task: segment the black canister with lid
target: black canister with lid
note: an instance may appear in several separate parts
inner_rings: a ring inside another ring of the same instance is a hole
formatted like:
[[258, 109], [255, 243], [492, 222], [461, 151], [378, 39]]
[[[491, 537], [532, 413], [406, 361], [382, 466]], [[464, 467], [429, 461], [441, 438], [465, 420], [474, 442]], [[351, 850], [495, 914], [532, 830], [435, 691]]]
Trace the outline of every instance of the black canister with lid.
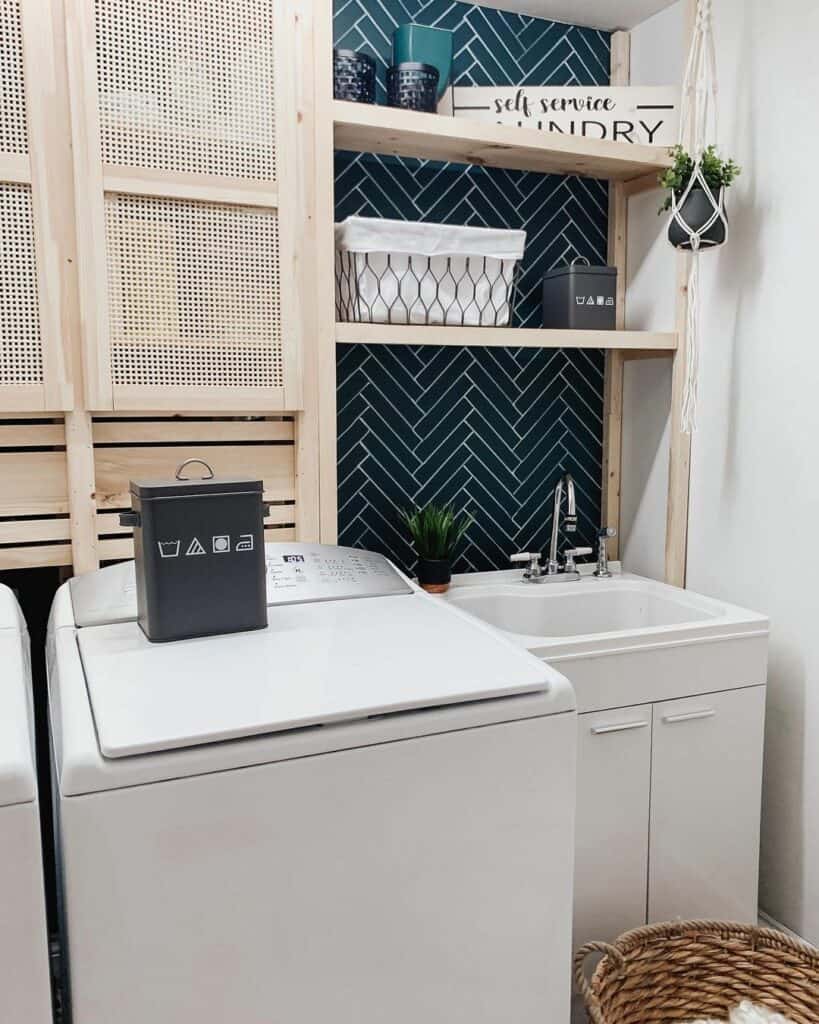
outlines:
[[543, 287], [543, 327], [547, 329], [596, 330], [614, 330], [616, 326], [616, 304], [617, 268], [608, 266], [590, 266], [587, 261], [575, 261], [572, 265], [556, 268], [544, 274]]
[[[121, 525], [134, 527], [134, 539], [138, 621], [147, 638], [154, 643], [265, 628], [267, 624], [262, 481], [243, 478], [216, 478], [208, 465], [197, 458], [181, 464], [174, 479], [131, 481], [132, 511], [120, 514]], [[182, 474], [190, 463], [200, 463], [209, 474], [201, 478], [190, 478]]]

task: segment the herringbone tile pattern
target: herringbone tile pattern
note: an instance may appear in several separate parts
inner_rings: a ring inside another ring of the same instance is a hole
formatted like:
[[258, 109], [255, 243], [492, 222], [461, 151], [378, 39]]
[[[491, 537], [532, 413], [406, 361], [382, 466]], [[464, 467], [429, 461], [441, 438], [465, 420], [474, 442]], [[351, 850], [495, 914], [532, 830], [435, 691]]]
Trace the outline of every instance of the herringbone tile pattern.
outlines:
[[[397, 522], [396, 507], [436, 499], [472, 509], [476, 519], [458, 566], [475, 569], [506, 568], [509, 551], [546, 547], [551, 522], [550, 495], [559, 473], [570, 470], [578, 481], [580, 521], [574, 544], [591, 544], [600, 513], [603, 357], [597, 352], [362, 346], [338, 347], [339, 437], [339, 531], [341, 542], [383, 551], [403, 566], [412, 567], [413, 554]], [[354, 214], [436, 222], [525, 228], [528, 235], [515, 322], [538, 327], [542, 272], [580, 255], [602, 263], [606, 249], [607, 193], [603, 184], [577, 179], [364, 155], [338, 154], [336, 169], [336, 218]], [[336, 45], [366, 50], [379, 59], [379, 90], [390, 55], [392, 29], [405, 20], [437, 25], [455, 31], [455, 78], [462, 84], [601, 84], [608, 81], [609, 39], [607, 34], [442, 0], [336, 0]]]
[[561, 471], [572, 472], [578, 487], [579, 524], [574, 543], [592, 545], [600, 507], [601, 406], [602, 368], [596, 353], [523, 349], [467, 349], [349, 345], [339, 347], [339, 510], [342, 543], [384, 551], [405, 567], [413, 565], [412, 551], [396, 519], [396, 507], [435, 500], [471, 510], [476, 518], [458, 565], [464, 569], [507, 568], [510, 551], [546, 549], [550, 531], [552, 490]]

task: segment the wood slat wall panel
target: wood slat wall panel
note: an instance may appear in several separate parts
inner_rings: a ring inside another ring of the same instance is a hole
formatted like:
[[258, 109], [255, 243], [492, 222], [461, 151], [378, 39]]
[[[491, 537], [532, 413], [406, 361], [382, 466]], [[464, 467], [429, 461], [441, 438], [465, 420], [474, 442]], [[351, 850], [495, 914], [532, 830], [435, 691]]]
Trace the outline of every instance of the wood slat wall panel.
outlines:
[[68, 499], [65, 452], [6, 452], [0, 452], [0, 517], [62, 514], [68, 512]]
[[70, 542], [70, 520], [66, 518], [41, 518], [43, 519], [11, 520], [0, 521], [0, 545], [15, 544], [23, 545], [38, 542], [49, 541]]
[[0, 569], [23, 569], [28, 568], [70, 566], [72, 559], [72, 549], [70, 544], [46, 544], [48, 545], [25, 546], [10, 548], [0, 549]]
[[222, 420], [185, 422], [156, 420], [138, 421], [119, 420], [115, 421], [104, 421], [96, 420], [94, 426], [94, 441], [96, 445], [104, 444], [165, 443], [173, 441], [224, 443], [238, 441], [250, 443], [279, 442], [293, 442], [294, 434], [293, 420], [229, 421]]
[[98, 508], [120, 508], [130, 506], [130, 483], [131, 479], [172, 478], [177, 468], [185, 459], [200, 456], [204, 457], [217, 476], [249, 476], [263, 479], [265, 492], [272, 500], [285, 501], [294, 499], [295, 490], [293, 446], [266, 445], [228, 446], [211, 445], [198, 448], [172, 446], [168, 447], [149, 446], [122, 448], [95, 447], [96, 479], [96, 500]]
[[0, 449], [17, 448], [50, 447], [61, 447], [65, 445], [65, 429], [62, 421], [53, 423], [0, 423]]
[[[65, 434], [63, 421], [37, 422], [33, 416], [13, 414], [12, 420], [0, 421], [0, 543], [0, 569], [8, 569], [66, 565], [71, 563], [71, 530], [68, 514], [68, 492], [66, 471]], [[38, 448], [53, 450], [34, 451]]]

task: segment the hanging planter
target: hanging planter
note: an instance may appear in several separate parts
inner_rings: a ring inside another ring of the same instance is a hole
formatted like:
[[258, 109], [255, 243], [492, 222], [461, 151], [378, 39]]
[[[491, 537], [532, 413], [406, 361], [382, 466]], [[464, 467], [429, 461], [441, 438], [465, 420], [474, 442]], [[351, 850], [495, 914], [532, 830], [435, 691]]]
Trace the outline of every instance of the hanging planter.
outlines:
[[741, 170], [731, 159], [724, 160], [719, 156], [715, 145], [706, 145], [707, 139], [718, 139], [716, 55], [712, 27], [712, 0], [697, 0], [692, 39], [686, 67], [682, 98], [679, 143], [671, 152], [675, 162], [659, 178], [660, 185], [669, 191], [660, 212], [670, 210], [668, 240], [675, 248], [692, 253], [688, 268], [686, 328], [681, 343], [685, 380], [681, 416], [681, 430], [689, 435], [696, 430], [698, 378], [701, 342], [699, 316], [699, 259], [701, 252], [723, 245], [728, 239], [728, 222], [725, 207], [725, 193]]
[[725, 204], [725, 192], [742, 170], [730, 159], [722, 161], [713, 145], [705, 148], [698, 160], [693, 159], [679, 144], [671, 152], [675, 163], [659, 177], [659, 184], [669, 192], [659, 212], [672, 211], [668, 227], [668, 240], [676, 248], [689, 251], [718, 247], [727, 240], [728, 226]]

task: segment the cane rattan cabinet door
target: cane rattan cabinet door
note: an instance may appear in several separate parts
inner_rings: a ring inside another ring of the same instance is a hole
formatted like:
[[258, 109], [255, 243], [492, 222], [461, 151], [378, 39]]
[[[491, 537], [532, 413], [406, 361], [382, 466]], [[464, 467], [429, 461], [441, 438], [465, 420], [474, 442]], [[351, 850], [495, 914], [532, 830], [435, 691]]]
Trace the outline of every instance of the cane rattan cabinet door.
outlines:
[[296, 146], [287, 144], [298, 123], [293, 102], [290, 0], [187, 0], [72, 0], [67, 9], [80, 267], [80, 294], [87, 401], [89, 409], [238, 411], [298, 409], [301, 401], [299, 320], [287, 300], [294, 290], [282, 252], [292, 253], [297, 233], [290, 207], [281, 208], [298, 170], [294, 165]]
[[60, 42], [60, 12], [49, 0], [33, 3], [22, 0], [0, 0], [0, 231], [0, 412], [60, 410], [72, 409], [68, 288], [72, 287], [72, 221], [68, 127], [59, 122], [58, 58]]

